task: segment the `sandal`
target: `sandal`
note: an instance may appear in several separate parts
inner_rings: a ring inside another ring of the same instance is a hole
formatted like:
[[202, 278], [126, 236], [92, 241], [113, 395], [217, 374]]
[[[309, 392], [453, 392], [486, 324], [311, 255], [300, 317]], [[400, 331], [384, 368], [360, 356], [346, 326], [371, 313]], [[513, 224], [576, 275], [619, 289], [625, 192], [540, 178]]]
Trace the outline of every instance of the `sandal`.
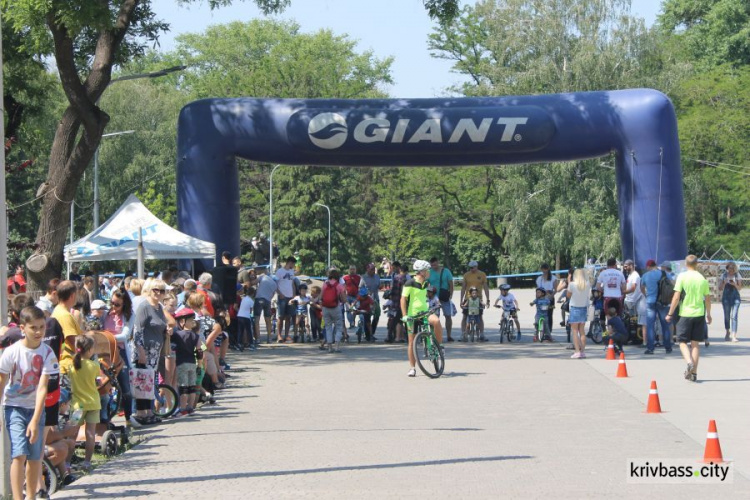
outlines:
[[141, 425], [149, 425], [155, 423], [151, 421], [151, 417], [140, 417], [137, 416], [132, 418]]

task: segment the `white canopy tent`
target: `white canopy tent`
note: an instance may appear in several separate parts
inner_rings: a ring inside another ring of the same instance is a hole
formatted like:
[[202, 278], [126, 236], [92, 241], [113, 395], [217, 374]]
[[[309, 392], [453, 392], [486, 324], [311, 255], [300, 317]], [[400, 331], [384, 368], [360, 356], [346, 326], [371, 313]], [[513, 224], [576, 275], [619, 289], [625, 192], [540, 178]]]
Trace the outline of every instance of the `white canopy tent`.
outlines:
[[[142, 259], [215, 259], [215, 244], [182, 233], [166, 224], [149, 211], [135, 195], [131, 194], [117, 211], [102, 225], [84, 237], [64, 247], [64, 257], [67, 262], [126, 260], [139, 260], [139, 275], [142, 269]], [[142, 241], [142, 251], [139, 252], [139, 240]]]

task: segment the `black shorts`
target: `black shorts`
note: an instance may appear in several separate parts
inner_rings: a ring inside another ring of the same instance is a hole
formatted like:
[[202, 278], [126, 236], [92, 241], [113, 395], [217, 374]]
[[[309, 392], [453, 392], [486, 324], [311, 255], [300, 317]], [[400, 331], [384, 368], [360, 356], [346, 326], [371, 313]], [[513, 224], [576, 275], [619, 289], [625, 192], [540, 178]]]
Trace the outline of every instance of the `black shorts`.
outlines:
[[[462, 313], [464, 317], [468, 317], [468, 308], [462, 308]], [[483, 315], [484, 307], [483, 307], [479, 309], [479, 313], [480, 319]]]
[[45, 426], [57, 426], [59, 422], [59, 407], [60, 405], [59, 402], [52, 405], [54, 406], [45, 407]]
[[700, 342], [704, 342], [707, 327], [704, 315], [699, 317], [680, 317], [676, 327], [677, 339], [678, 343], [687, 343], [693, 341]]

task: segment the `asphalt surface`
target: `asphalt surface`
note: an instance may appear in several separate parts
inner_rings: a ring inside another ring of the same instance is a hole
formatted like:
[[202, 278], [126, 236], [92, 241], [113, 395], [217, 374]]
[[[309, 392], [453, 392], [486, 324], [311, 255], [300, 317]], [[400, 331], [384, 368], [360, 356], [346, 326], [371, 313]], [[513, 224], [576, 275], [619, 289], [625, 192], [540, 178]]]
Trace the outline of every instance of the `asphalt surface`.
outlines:
[[[479, 344], [454, 343], [446, 345], [446, 374], [438, 380], [405, 377], [408, 367], [404, 345], [347, 345], [341, 354], [324, 354], [311, 345], [268, 345], [253, 353], [233, 353], [230, 387], [217, 395], [218, 405], [199, 410], [198, 414], [139, 431], [146, 441], [58, 493], [54, 498], [129, 498], [177, 496], [183, 498], [457, 498], [750, 498], [750, 432], [746, 423], [750, 410], [750, 340], [734, 344], [723, 342], [723, 325], [715, 323], [710, 329], [714, 343], [703, 354], [697, 384], [683, 379], [684, 364], [677, 350], [667, 356], [663, 349], [648, 357], [636, 346], [625, 347], [629, 379], [615, 379], [616, 362], [604, 360], [603, 346], [589, 346], [586, 360], [571, 360], [563, 329], [555, 329], [555, 344], [531, 344], [531, 290], [518, 291], [524, 340], [519, 344], [499, 344], [497, 309], [485, 312], [490, 342]], [[632, 484], [628, 476], [630, 459], [675, 459], [694, 464], [702, 458], [709, 419], [716, 419], [724, 458], [732, 460], [733, 480], [711, 485], [688, 480], [680, 484]], [[663, 413], [658, 415], [644, 413], [651, 380], [657, 380]], [[750, 315], [742, 305], [740, 325], [750, 325]], [[721, 324], [721, 306], [714, 308], [714, 317]]]

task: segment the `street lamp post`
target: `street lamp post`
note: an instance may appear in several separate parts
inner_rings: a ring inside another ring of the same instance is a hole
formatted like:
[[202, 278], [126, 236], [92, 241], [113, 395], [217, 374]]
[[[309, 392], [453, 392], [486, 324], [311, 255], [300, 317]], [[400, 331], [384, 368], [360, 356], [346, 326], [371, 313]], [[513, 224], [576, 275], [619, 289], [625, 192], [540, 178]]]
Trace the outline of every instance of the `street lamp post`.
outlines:
[[328, 242], [327, 265], [327, 269], [330, 270], [331, 266], [331, 213], [330, 208], [326, 205], [316, 201], [315, 205], [323, 207], [327, 210], [328, 214]]
[[273, 274], [273, 176], [276, 171], [281, 165], [276, 165], [272, 170], [269, 179], [269, 275]]
[[[93, 225], [95, 231], [99, 226], [99, 210], [100, 206], [99, 191], [99, 164], [98, 166], [99, 151], [98, 146], [94, 155], [94, 194], [93, 217]], [[134, 133], [134, 130], [126, 130], [128, 131], [115, 132], [102, 135], [102, 138]]]

